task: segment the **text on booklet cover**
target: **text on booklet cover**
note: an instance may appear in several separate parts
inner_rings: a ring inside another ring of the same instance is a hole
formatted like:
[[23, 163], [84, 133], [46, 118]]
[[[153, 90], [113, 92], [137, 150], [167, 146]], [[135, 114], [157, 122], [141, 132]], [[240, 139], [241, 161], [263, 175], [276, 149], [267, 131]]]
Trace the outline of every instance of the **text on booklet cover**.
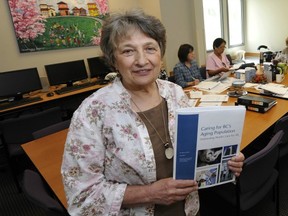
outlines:
[[173, 175], [175, 179], [193, 179], [197, 181], [199, 188], [209, 187], [233, 181], [235, 178], [233, 174], [228, 168], [227, 162], [239, 152], [245, 115], [246, 110], [244, 106], [225, 106], [221, 107], [195, 107], [176, 110], [176, 139], [174, 163], [174, 171]]

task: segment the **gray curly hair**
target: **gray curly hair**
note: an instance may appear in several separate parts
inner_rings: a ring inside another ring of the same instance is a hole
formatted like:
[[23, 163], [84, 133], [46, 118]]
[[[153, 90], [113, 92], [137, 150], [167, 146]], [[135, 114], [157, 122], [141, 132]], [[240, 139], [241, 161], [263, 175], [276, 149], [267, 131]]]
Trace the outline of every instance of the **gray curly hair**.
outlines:
[[116, 13], [112, 14], [105, 20], [103, 24], [100, 45], [100, 47], [106, 60], [111, 66], [115, 66], [115, 57], [114, 53], [121, 38], [127, 37], [130, 32], [129, 30], [134, 29], [140, 30], [141, 32], [157, 41], [160, 47], [162, 57], [164, 56], [166, 48], [166, 32], [165, 28], [159, 19], [153, 16], [145, 14], [142, 10], [138, 9], [133, 10], [122, 13]]

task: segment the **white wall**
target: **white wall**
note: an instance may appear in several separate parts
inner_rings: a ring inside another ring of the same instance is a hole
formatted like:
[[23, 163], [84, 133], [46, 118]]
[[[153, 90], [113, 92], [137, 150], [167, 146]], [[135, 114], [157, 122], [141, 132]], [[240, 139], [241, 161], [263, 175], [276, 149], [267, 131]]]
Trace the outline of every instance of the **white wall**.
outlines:
[[268, 46], [272, 51], [276, 51], [281, 50], [285, 47], [285, 40], [288, 36], [288, 26], [287, 22], [288, 20], [287, 16], [288, 12], [288, 0], [246, 0], [247, 8], [247, 36], [246, 51], [251, 52], [258, 52], [257, 49], [259, 45], [263, 44]]
[[[204, 31], [204, 25], [202, 7], [202, 0], [109, 0], [110, 11], [126, 10], [131, 8], [140, 7], [144, 9], [144, 11], [161, 19], [167, 30], [167, 49], [165, 57], [166, 70], [170, 72], [178, 61], [177, 52], [180, 44], [189, 43], [193, 45], [195, 49], [197, 58], [199, 64], [205, 64], [206, 54]], [[17, 44], [11, 19], [7, 1], [0, 0], [0, 8], [1, 19], [0, 26], [1, 37], [0, 44], [0, 72], [17, 69], [32, 67], [37, 67], [41, 77], [46, 75], [43, 65], [54, 63], [74, 60], [79, 59], [84, 59], [101, 54], [99, 47], [92, 47], [65, 49], [54, 51], [47, 51], [28, 53], [20, 53]], [[265, 44], [272, 50], [282, 50], [285, 45], [284, 40], [288, 36], [287, 19], [288, 0], [246, 0], [247, 14], [247, 29], [245, 37], [247, 40], [245, 50], [248, 52], [258, 52], [257, 47], [261, 44]], [[233, 52], [236, 48], [226, 51], [229, 53]]]

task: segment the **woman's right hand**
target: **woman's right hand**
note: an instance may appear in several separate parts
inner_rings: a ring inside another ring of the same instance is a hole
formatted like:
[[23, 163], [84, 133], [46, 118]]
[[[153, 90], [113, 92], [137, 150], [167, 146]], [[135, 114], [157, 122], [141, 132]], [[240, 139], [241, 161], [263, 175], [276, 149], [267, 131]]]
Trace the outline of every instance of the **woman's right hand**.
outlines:
[[175, 180], [172, 178], [165, 178], [167, 179], [162, 179], [151, 184], [149, 188], [150, 200], [151, 198], [152, 203], [164, 205], [169, 205], [171, 204], [185, 199], [188, 194], [199, 189], [196, 181], [194, 180]]
[[223, 67], [219, 69], [220, 72], [218, 73], [224, 72], [228, 72], [229, 70], [229, 68], [225, 67]]

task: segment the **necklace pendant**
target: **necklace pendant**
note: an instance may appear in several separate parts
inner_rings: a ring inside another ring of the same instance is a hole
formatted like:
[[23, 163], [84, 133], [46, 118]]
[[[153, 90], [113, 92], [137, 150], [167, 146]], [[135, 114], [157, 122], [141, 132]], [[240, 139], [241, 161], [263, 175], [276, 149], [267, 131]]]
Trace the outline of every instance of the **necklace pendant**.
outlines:
[[169, 147], [169, 143], [165, 143], [164, 145], [166, 149], [165, 150], [165, 155], [167, 159], [172, 159], [174, 155], [174, 151], [172, 147]]

